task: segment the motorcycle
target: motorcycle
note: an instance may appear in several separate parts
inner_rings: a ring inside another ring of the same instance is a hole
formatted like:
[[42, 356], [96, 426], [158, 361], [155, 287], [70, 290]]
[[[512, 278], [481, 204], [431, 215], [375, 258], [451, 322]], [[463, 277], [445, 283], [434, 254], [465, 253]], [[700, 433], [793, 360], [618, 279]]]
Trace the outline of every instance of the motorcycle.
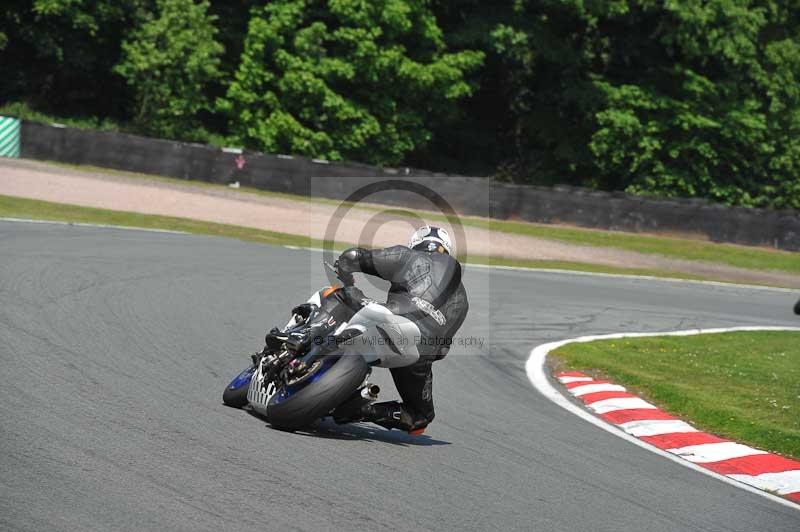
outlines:
[[377, 400], [380, 388], [367, 380], [374, 366], [390, 368], [408, 365], [420, 358], [416, 346], [407, 339], [419, 337], [419, 330], [413, 322], [395, 315], [385, 307], [365, 297], [357, 290], [335, 285], [316, 291], [306, 303], [293, 309], [291, 319], [281, 330], [274, 329], [267, 335], [264, 350], [252, 356], [252, 364], [233, 379], [223, 392], [223, 404], [237, 408], [248, 408], [277, 428], [293, 430], [307, 426], [326, 416], [336, 416], [337, 412]]

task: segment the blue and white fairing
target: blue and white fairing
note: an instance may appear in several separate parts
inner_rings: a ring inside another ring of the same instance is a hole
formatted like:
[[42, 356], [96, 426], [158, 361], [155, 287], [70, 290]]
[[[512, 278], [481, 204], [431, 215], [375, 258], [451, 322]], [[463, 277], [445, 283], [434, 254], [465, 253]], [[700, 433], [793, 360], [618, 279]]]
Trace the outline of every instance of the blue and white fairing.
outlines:
[[[346, 321], [335, 322], [345, 314], [336, 311], [341, 302], [328, 299], [334, 297], [335, 290], [326, 289], [313, 293], [307, 301], [318, 310], [309, 318], [313, 322], [322, 319], [331, 329], [330, 333], [334, 338], [346, 334], [350, 339], [340, 343], [338, 349], [323, 358], [322, 366], [311, 378], [295, 387], [289, 386], [278, 389], [272, 381], [264, 385], [265, 375], [262, 363], [252, 370], [247, 397], [252, 409], [259, 414], [266, 416], [269, 404], [290, 396], [321, 377], [339, 356], [362, 356], [369, 365], [390, 368], [406, 366], [414, 363], [420, 358], [417, 347], [420, 337], [420, 332], [416, 324], [404, 317], [395, 315], [386, 307], [374, 301], [364, 302], [364, 306]], [[305, 323], [303, 319], [295, 314], [287, 323], [281, 332], [286, 332]], [[244, 377], [245, 372], [239, 377]]]
[[[342, 344], [340, 348], [346, 354], [357, 354], [363, 357], [368, 364], [380, 367], [391, 368], [411, 365], [419, 359], [418, 345], [421, 334], [416, 324], [405, 317], [395, 315], [385, 306], [370, 300], [365, 302], [364, 306], [347, 321], [339, 323], [332, 336], [338, 336], [348, 329], [358, 330], [360, 335]], [[307, 303], [320, 307], [328, 289], [316, 292], [308, 299]], [[294, 316], [285, 326], [284, 331], [298, 325]]]

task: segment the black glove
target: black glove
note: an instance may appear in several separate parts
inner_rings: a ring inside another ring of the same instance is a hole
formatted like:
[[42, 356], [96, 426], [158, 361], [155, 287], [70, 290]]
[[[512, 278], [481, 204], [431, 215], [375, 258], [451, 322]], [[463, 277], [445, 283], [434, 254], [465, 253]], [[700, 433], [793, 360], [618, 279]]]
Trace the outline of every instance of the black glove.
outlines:
[[265, 351], [272, 352], [276, 351], [280, 349], [284, 341], [279, 337], [283, 335], [277, 327], [273, 327], [265, 336], [265, 344], [266, 346]]
[[344, 268], [344, 264], [343, 264], [338, 260], [334, 263], [334, 267], [336, 270], [338, 279], [342, 282], [344, 286], [350, 286], [354, 285], [354, 278], [352, 274]]
[[288, 349], [294, 352], [303, 352], [311, 344], [312, 336], [308, 330], [306, 331], [289, 333], [285, 343]]
[[308, 303], [304, 303], [297, 306], [292, 309], [292, 315], [298, 315], [305, 320], [306, 320], [313, 310], [315, 305]]
[[342, 253], [334, 264], [334, 268], [336, 269], [337, 275], [345, 286], [352, 286], [354, 283], [353, 272], [361, 271], [361, 259], [364, 252], [361, 248], [350, 248]]
[[303, 331], [289, 333], [286, 341], [285, 341], [287, 349], [296, 353], [305, 352], [312, 344], [321, 345], [325, 342], [325, 338], [323, 334], [325, 327], [324, 325], [316, 324], [314, 326], [310, 327]]

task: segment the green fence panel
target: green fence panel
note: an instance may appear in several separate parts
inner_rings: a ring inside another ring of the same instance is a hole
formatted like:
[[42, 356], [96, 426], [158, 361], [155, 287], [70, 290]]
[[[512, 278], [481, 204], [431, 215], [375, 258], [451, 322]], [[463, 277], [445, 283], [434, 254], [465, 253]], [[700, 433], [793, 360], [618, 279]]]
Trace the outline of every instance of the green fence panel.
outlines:
[[20, 156], [20, 136], [21, 122], [18, 118], [0, 116], [0, 157], [9, 157], [16, 158]]

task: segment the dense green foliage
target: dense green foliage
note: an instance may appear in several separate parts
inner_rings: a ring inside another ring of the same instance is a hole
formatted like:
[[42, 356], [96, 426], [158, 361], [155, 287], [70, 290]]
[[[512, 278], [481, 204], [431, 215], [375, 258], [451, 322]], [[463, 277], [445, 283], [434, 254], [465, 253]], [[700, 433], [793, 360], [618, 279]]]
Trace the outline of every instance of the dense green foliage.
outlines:
[[406, 164], [453, 172], [484, 174], [515, 181], [544, 184], [561, 183], [637, 193], [706, 198], [730, 204], [800, 209], [800, 0], [497, 0], [276, 0], [268, 3], [251, 0], [9, 0], [0, 14], [0, 105], [19, 101], [40, 112], [121, 124], [126, 129], [169, 138], [223, 140], [255, 149], [385, 164]]
[[[667, 2], [662, 8], [643, 1], [621, 4], [621, 12], [606, 14], [604, 23], [621, 25], [625, 33], [636, 37], [637, 45], [625, 53], [625, 64], [608, 66], [605, 77], [592, 80], [603, 96], [604, 107], [596, 114], [597, 126], [589, 144], [602, 175], [616, 185], [639, 193], [705, 197], [736, 204], [800, 207], [800, 136], [800, 102], [796, 76], [800, 75], [800, 35], [785, 32], [787, 12], [770, 13], [768, 9], [778, 9], [777, 3], [757, 7], [731, 0]], [[631, 79], [630, 69], [642, 73]]]
[[94, 115], [124, 118], [128, 97], [123, 79], [111, 71], [120, 58], [122, 40], [126, 32], [137, 26], [154, 6], [151, 0], [4, 0], [0, 15], [0, 32], [6, 35], [6, 45], [0, 52], [0, 102], [23, 100], [38, 109], [64, 115]]
[[268, 151], [320, 156], [335, 160], [347, 157], [369, 162], [394, 164], [401, 162], [406, 154], [431, 140], [428, 125], [448, 115], [455, 102], [471, 93], [471, 88], [463, 79], [464, 73], [479, 66], [483, 58], [480, 52], [445, 53], [442, 33], [431, 13], [420, 0], [334, 0], [327, 2], [308, 0], [279, 0], [253, 11], [239, 68], [225, 98], [220, 101], [220, 109], [231, 116], [231, 131], [241, 142]]
[[122, 59], [113, 70], [125, 78], [133, 93], [133, 121], [143, 131], [151, 135], [195, 139], [200, 126], [197, 113], [202, 110], [210, 110], [205, 88], [220, 77], [219, 65], [223, 47], [215, 39], [217, 31], [213, 24], [215, 17], [207, 15], [208, 1], [197, 3], [193, 0], [157, 0], [157, 17], [149, 19], [133, 31], [122, 44]]

